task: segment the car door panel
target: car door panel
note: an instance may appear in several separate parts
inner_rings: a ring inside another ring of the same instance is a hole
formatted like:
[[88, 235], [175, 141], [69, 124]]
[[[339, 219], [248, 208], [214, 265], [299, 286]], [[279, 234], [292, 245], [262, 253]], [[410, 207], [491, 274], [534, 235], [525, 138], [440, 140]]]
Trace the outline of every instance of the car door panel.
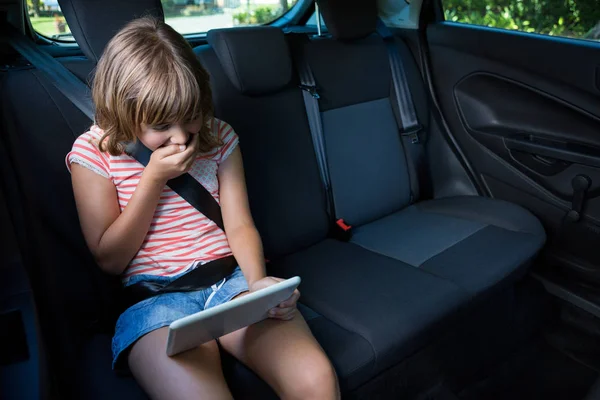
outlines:
[[[439, 22], [428, 25], [426, 33], [432, 83], [442, 112], [455, 139], [493, 196], [519, 203], [533, 211], [545, 224], [554, 247], [570, 254], [569, 263], [575, 258], [600, 265], [593, 243], [600, 242], [600, 43], [544, 36], [448, 22]], [[570, 240], [563, 240], [565, 215], [573, 208], [574, 193], [572, 182], [580, 174], [590, 181], [581, 216], [582, 223], [569, 225]]]
[[468, 76], [456, 85], [454, 91], [457, 108], [462, 123], [466, 130], [473, 138], [506, 161], [512, 164], [525, 174], [529, 174], [533, 179], [562, 199], [569, 200], [573, 192], [571, 181], [572, 177], [581, 174], [591, 177], [591, 192], [600, 188], [600, 119], [582, 110], [577, 109], [555, 97], [501, 76], [484, 73], [475, 73]]

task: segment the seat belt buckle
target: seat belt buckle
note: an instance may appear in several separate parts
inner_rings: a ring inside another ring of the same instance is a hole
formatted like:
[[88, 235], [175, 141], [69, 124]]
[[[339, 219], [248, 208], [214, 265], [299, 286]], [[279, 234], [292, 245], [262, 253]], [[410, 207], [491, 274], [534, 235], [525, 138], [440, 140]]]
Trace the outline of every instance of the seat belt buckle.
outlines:
[[352, 226], [348, 225], [344, 220], [340, 218], [335, 223], [335, 227], [336, 227], [335, 231], [334, 236], [335, 237], [340, 240], [346, 242], [350, 240], [352, 236]]
[[419, 135], [423, 130], [423, 126], [419, 125], [415, 127], [404, 131], [401, 134], [402, 137], [407, 137], [409, 140], [411, 144], [419, 144], [421, 141]]
[[320, 99], [320, 95], [318, 93], [317, 88], [318, 87], [302, 84], [298, 86], [300, 87], [299, 88], [309, 93], [312, 97], [316, 99]]
[[336, 225], [341, 228], [344, 232], [349, 232], [352, 228], [351, 226], [346, 224], [344, 220], [340, 218], [336, 221]]

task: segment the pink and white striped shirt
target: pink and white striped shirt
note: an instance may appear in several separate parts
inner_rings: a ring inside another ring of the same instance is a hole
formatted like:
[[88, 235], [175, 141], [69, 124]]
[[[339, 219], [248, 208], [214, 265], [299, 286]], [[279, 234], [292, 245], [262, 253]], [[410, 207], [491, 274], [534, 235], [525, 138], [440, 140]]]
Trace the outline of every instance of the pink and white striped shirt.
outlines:
[[[212, 221], [198, 211], [167, 186], [165, 186], [156, 209], [152, 223], [143, 244], [124, 272], [123, 277], [124, 283], [133, 275], [142, 274], [172, 276], [185, 272], [197, 263], [203, 264], [232, 254], [225, 233]], [[102, 129], [93, 125], [90, 130], [77, 138], [71, 151], [65, 158], [69, 171], [71, 163], [77, 163], [109, 179], [115, 186], [121, 211], [125, 209], [139, 182], [144, 167], [127, 154], [113, 156], [105, 152], [100, 152], [96, 144], [103, 134]], [[212, 133], [221, 137], [223, 145], [208, 153], [200, 154], [196, 159], [189, 173], [207, 189], [219, 203], [219, 183], [217, 177], [217, 171], [220, 164], [228, 157], [238, 144], [238, 137], [230, 125], [214, 118]]]

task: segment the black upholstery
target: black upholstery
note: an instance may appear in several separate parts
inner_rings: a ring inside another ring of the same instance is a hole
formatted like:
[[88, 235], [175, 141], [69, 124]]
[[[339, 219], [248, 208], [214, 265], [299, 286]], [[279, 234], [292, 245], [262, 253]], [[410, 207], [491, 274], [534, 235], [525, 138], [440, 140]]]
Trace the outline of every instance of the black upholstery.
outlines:
[[261, 235], [267, 256], [273, 258], [294, 252], [314, 244], [326, 237], [328, 229], [324, 192], [320, 184], [319, 174], [303, 107], [303, 101], [298, 89], [293, 87], [265, 96], [244, 96], [236, 89], [223, 70], [215, 53], [210, 46], [203, 46], [195, 49], [202, 63], [210, 72], [216, 114], [232, 125], [240, 137], [240, 145], [243, 150], [244, 164], [253, 216]]
[[343, 40], [348, 39], [358, 39], [366, 36], [374, 32], [376, 28], [377, 14], [377, 2], [372, 0], [318, 0], [321, 12], [325, 20], [329, 32], [337, 39]]
[[101, 0], [59, 0], [60, 6], [72, 33], [84, 54], [94, 63], [98, 61], [106, 45], [119, 29], [132, 19], [146, 15], [152, 15], [159, 18], [164, 18], [161, 0], [134, 0], [109, 2]]
[[[338, 216], [356, 228], [352, 242], [372, 251], [391, 257], [455, 283], [471, 294], [480, 294], [522, 276], [530, 262], [545, 241], [545, 233], [539, 221], [529, 212], [513, 204], [480, 197], [459, 197], [418, 202], [410, 207], [410, 191], [408, 165], [398, 136], [399, 128], [392, 112], [395, 104], [388, 59], [382, 37], [373, 34], [365, 38], [341, 41], [328, 38], [315, 38], [307, 43], [304, 50], [313, 71], [321, 96], [320, 102], [335, 205]], [[426, 130], [429, 125], [425, 95], [418, 70], [406, 45], [398, 42], [419, 118]], [[337, 16], [349, 12], [343, 2], [328, 2], [329, 12], [323, 15], [329, 29], [343, 23]], [[368, 13], [363, 19], [370, 20]]]
[[328, 347], [334, 343], [320, 339], [337, 370], [344, 389], [354, 389], [367, 380], [413, 353], [430, 340], [435, 327], [453, 315], [460, 306], [466, 302], [468, 295], [459, 286], [430, 274], [425, 274], [410, 266], [350, 244], [330, 239], [273, 263], [270, 272], [287, 277], [298, 275], [302, 277], [302, 302], [335, 325], [329, 328], [327, 334], [331, 339], [341, 337], [337, 331], [342, 329], [352, 334], [345, 342], [345, 346]]
[[[290, 82], [292, 74], [292, 66], [286, 41], [278, 28], [265, 26], [256, 28], [220, 29], [209, 31], [207, 37], [209, 43], [215, 51], [224, 71], [238, 91], [246, 95], [263, 94], [280, 90]], [[260, 43], [264, 52], [256, 53], [254, 43]]]
[[[349, 1], [325, 0], [319, 2], [333, 38], [312, 39], [305, 49], [321, 92], [321, 106], [336, 206], [356, 229], [350, 244], [327, 238], [330, 225], [301, 93], [291, 69], [290, 52], [282, 32], [275, 28], [249, 28], [209, 32], [210, 45], [194, 49], [211, 76], [216, 116], [230, 123], [239, 135], [253, 216], [262, 237], [271, 275], [302, 277], [302, 313], [336, 368], [344, 394], [365, 393], [380, 381], [393, 388], [404, 383], [388, 379], [406, 360], [460, 325], [459, 333], [478, 325], [468, 317], [473, 304], [482, 304], [499, 291], [509, 306], [515, 281], [522, 276], [545, 239], [543, 228], [531, 213], [512, 204], [479, 197], [438, 199], [410, 204], [406, 164], [390, 98], [391, 79], [383, 40], [375, 35], [376, 2], [354, 8]], [[2, 85], [2, 119], [7, 135], [3, 139], [18, 177], [21, 203], [11, 205], [27, 210], [27, 225], [20, 226], [30, 253], [41, 319], [52, 362], [65, 398], [146, 398], [132, 378], [117, 376], [110, 368], [110, 325], [103, 325], [97, 320], [106, 317], [114, 294], [114, 280], [100, 273], [82, 239], [64, 158], [75, 139], [91, 122], [33, 69], [8, 71]], [[60, 2], [73, 33], [89, 60], [69, 59], [62, 61], [82, 79], [87, 79], [106, 42], [117, 29], [134, 16], [150, 12], [161, 14], [159, 1], [106, 2], [65, 0]], [[224, 355], [224, 370], [234, 393], [251, 398], [267, 398], [274, 394], [248, 369]], [[421, 123], [428, 127], [428, 111], [421, 79], [408, 47], [401, 47]]]

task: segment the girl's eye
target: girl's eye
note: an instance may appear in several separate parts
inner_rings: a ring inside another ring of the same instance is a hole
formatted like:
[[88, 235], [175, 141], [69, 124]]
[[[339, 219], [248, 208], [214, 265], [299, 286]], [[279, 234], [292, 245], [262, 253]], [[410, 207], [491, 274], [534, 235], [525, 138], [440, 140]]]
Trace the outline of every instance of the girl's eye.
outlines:
[[156, 131], [163, 132], [169, 129], [172, 126], [169, 124], [166, 124], [162, 125], [154, 126], [152, 129]]

